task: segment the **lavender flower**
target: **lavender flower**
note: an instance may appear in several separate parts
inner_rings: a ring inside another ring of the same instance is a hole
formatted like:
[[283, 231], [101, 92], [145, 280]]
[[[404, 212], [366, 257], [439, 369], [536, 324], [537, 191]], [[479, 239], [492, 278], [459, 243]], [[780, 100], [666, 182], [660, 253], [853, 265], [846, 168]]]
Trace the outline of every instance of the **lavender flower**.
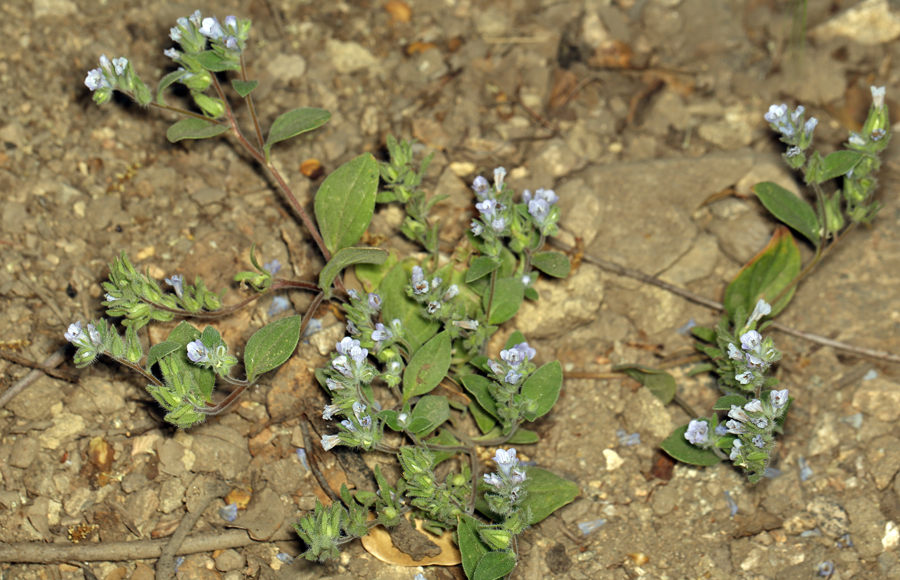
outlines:
[[784, 120], [786, 114], [788, 109], [786, 103], [781, 105], [771, 105], [768, 111], [764, 116], [765, 120], [771, 123], [776, 124]]
[[489, 359], [486, 364], [492, 372], [496, 375], [502, 375], [503, 369], [496, 361]]
[[344, 355], [340, 355], [331, 361], [332, 367], [344, 376], [348, 378], [353, 378], [353, 370], [350, 368], [347, 357]]
[[182, 37], [181, 30], [177, 27], [171, 27], [169, 35], [172, 41], [176, 42], [180, 42]]
[[728, 349], [728, 353], [729, 357], [733, 360], [739, 361], [744, 359], [744, 355], [733, 343], [729, 343]]
[[238, 512], [238, 506], [235, 502], [227, 505], [219, 510], [219, 514], [221, 518], [229, 522], [233, 522], [237, 518]]
[[382, 323], [376, 323], [375, 329], [372, 333], [372, 340], [379, 342], [392, 339], [393, 335]]
[[744, 424], [737, 421], [732, 420], [728, 420], [725, 424], [727, 429], [727, 433], [738, 435], [745, 434], [749, 433], [749, 432]]
[[447, 302], [451, 300], [459, 294], [459, 287], [455, 284], [453, 284], [448, 287], [442, 298], [442, 302]]
[[472, 186], [471, 186], [478, 198], [482, 200], [486, 198], [489, 194], [490, 188], [488, 181], [482, 176], [477, 176], [474, 180]]
[[512, 369], [508, 371], [504, 380], [507, 384], [516, 385], [520, 381], [523, 375], [517, 373]]
[[[192, 15], [187, 18], [194, 26], [199, 27], [201, 26], [202, 15], [200, 10], [196, 10]], [[179, 17], [178, 21], [181, 25], [181, 21], [185, 19]], [[186, 22], [183, 26], [187, 28]]]
[[183, 275], [174, 275], [170, 278], [166, 278], [165, 282], [171, 285], [174, 289], [176, 294], [179, 298], [183, 297]]
[[460, 321], [454, 321], [453, 324], [465, 330], [473, 331], [477, 329], [479, 325], [478, 320], [467, 319]]
[[98, 332], [93, 324], [88, 324], [87, 327], [88, 335], [92, 344], [98, 347], [102, 345], [102, 341], [100, 333]]
[[508, 450], [498, 449], [493, 458], [498, 468], [506, 477], [510, 477], [510, 470], [518, 465], [519, 461], [516, 456], [516, 452], [515, 448], [511, 448]]
[[424, 274], [422, 268], [419, 266], [414, 266], [412, 271], [411, 284], [415, 294], [419, 295], [426, 294], [429, 290], [429, 284], [424, 278]]
[[758, 418], [752, 418], [750, 421], [760, 429], [765, 429], [768, 425], [768, 421], [765, 417], [762, 417]]
[[730, 455], [730, 460], [735, 461], [740, 455], [740, 450], [743, 444], [740, 439], [736, 439], [733, 443], [732, 449]]
[[472, 221], [470, 225], [471, 227], [471, 232], [476, 236], [481, 236], [484, 231], [483, 225], [476, 221]]
[[501, 234], [506, 228], [506, 219], [501, 216], [491, 221], [491, 227], [495, 234]]
[[735, 379], [739, 381], [743, 385], [749, 384], [753, 379], [753, 373], [749, 371], [744, 371], [746, 372], [740, 373], [735, 375]]
[[725, 435], [729, 432], [727, 427], [723, 424], [719, 424], [715, 429], [715, 434], [720, 437]]
[[342, 422], [341, 420], [341, 425], [349, 431], [352, 432], [357, 431], [357, 430], [355, 426], [351, 421], [347, 420], [343, 420]]
[[775, 409], [779, 409], [783, 407], [787, 404], [788, 400], [788, 388], [783, 390], [774, 390], [770, 392], [770, 401], [772, 405]]
[[689, 424], [687, 431], [685, 433], [685, 438], [691, 443], [695, 445], [700, 445], [708, 443], [708, 423], [704, 421], [692, 420]]
[[73, 343], [87, 337], [82, 329], [80, 320], [69, 325], [68, 330], [64, 335], [66, 340]]
[[225, 47], [233, 51], [238, 51], [240, 47], [237, 40], [234, 36], [226, 36], [224, 43]]
[[544, 200], [549, 206], [554, 204], [560, 199], [553, 190], [540, 188], [536, 190], [534, 195], [532, 196], [531, 192], [527, 189], [523, 191], [523, 202], [529, 205], [532, 200]]
[[110, 88], [111, 86], [105, 77], [101, 68], [97, 68], [89, 71], [85, 80], [85, 84], [92, 92], [104, 88]]
[[752, 313], [748, 320], [748, 324], [757, 321], [770, 314], [771, 314], [771, 306], [762, 299], [760, 299], [757, 303]]
[[819, 120], [813, 117], [806, 121], [804, 127], [804, 131], [807, 138], [810, 138]]
[[187, 345], [187, 357], [193, 362], [197, 364], [210, 363], [210, 358], [209, 351], [199, 338]]
[[765, 447], [765, 442], [762, 436], [763, 435], [758, 434], [753, 438], [752, 442], [754, 445], [761, 449]]
[[225, 27], [233, 29], [236, 31], [238, 26], [237, 18], [232, 15], [228, 15], [224, 20]]
[[754, 399], [744, 405], [744, 410], [754, 413], [759, 413], [763, 412], [762, 402], [758, 399]]
[[347, 387], [343, 383], [331, 378], [326, 378], [326, 384], [327, 388], [331, 391], [336, 391], [345, 389]]
[[203, 18], [202, 25], [199, 29], [200, 34], [213, 40], [217, 40], [224, 36], [224, 32], [220, 24], [215, 17]]
[[442, 307], [442, 303], [437, 301], [432, 301], [428, 303], [426, 310], [430, 314], [436, 314]]
[[[164, 55], [174, 60], [176, 60], [181, 57], [182, 53], [177, 50], [173, 48], [171, 48], [164, 51]], [[173, 29], [171, 30], [175, 30], [177, 29]]]
[[373, 310], [377, 311], [381, 308], [382, 300], [379, 294], [375, 293], [369, 293], [367, 299], [368, 306]]
[[122, 76], [125, 72], [128, 64], [128, 60], [125, 57], [115, 58], [111, 61], [117, 76]]
[[794, 124], [796, 124], [805, 112], [805, 109], [802, 105], [797, 107], [797, 108], [791, 115], [791, 119]]
[[741, 340], [742, 348], [746, 351], [753, 351], [761, 343], [762, 339], [761, 335], [755, 330], [752, 330], [741, 336]]
[[364, 413], [366, 409], [365, 405], [358, 401], [355, 401], [352, 406], [352, 411], [358, 420], [363, 412]]
[[881, 139], [886, 135], [886, 131], [881, 128], [880, 128], [873, 130], [870, 136], [872, 140], [877, 142]]
[[485, 200], [475, 205], [476, 209], [480, 212], [481, 216], [487, 219], [489, 219], [494, 216], [494, 214], [500, 210], [499, 204], [496, 200], [490, 199], [485, 199]]
[[341, 407], [337, 405], [326, 405], [323, 412], [322, 418], [326, 420], [331, 420], [334, 414], [340, 411]]
[[851, 132], [849, 139], [849, 143], [853, 145], [860, 146], [864, 146], [866, 143], [866, 139], [859, 134], [855, 132]]
[[483, 477], [486, 484], [494, 487], [498, 489], [503, 487], [503, 483], [499, 476], [494, 473], [489, 474], [485, 474]]
[[[267, 314], [270, 317], [274, 316], [286, 310], [290, 307], [290, 302], [286, 297], [282, 296], [275, 296], [273, 299]], [[307, 331], [309, 330], [310, 326], [307, 326]]]
[[732, 405], [730, 410], [728, 414], [729, 417], [738, 421], [745, 422], [749, 422], [750, 418], [742, 408], [736, 405]]
[[539, 225], [543, 225], [550, 213], [550, 206], [544, 199], [532, 199], [528, 204], [528, 212], [535, 220]]
[[340, 437], [337, 435], [322, 435], [321, 443], [325, 451], [329, 451], [340, 443]]
[[344, 337], [340, 342], [336, 344], [335, 350], [341, 355], [349, 355], [351, 350], [355, 347], [360, 347], [360, 341], [349, 337]]
[[798, 156], [801, 152], [801, 148], [797, 146], [793, 146], [788, 148], [785, 154], [787, 158], [792, 158]]

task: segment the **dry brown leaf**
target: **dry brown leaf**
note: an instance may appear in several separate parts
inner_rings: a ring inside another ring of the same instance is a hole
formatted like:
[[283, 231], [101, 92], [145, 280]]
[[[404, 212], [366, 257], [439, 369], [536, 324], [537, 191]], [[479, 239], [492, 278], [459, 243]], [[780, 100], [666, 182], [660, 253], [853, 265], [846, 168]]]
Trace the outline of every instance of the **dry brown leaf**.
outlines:
[[241, 489], [233, 489], [226, 495], [225, 499], [226, 505], [237, 504], [238, 509], [242, 510], [246, 508], [252, 496], [252, 492]]
[[313, 158], [303, 161], [300, 165], [300, 172], [308, 178], [314, 180], [319, 178], [324, 172], [324, 168], [319, 160]]
[[392, 22], [407, 23], [411, 20], [411, 8], [404, 2], [397, 0], [391, 0], [384, 6], [385, 10], [389, 13], [392, 19]]
[[433, 558], [427, 557], [417, 561], [413, 560], [409, 555], [402, 552], [395, 547], [387, 530], [380, 525], [372, 528], [368, 534], [361, 539], [363, 547], [371, 554], [383, 562], [395, 565], [408, 567], [427, 566], [435, 565], [440, 566], [455, 566], [461, 563], [461, 554], [452, 540], [452, 532], [446, 530], [442, 536], [436, 536], [424, 530], [422, 520], [415, 520], [415, 528], [419, 531], [426, 534], [430, 540], [441, 548], [441, 554]]

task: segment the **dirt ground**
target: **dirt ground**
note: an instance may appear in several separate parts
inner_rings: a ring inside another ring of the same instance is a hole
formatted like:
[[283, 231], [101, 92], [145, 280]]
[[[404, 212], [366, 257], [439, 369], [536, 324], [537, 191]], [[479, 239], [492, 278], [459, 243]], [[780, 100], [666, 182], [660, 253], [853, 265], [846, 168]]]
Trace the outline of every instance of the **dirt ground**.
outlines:
[[[82, 82], [101, 54], [129, 57], [149, 87], [170, 70], [168, 30], [180, 15], [238, 15], [255, 21], [247, 58], [260, 86], [254, 95], [265, 126], [287, 109], [309, 105], [330, 110], [334, 117], [323, 129], [274, 147], [274, 158], [301, 201], [309, 205], [318, 184], [300, 173], [301, 161], [318, 158], [327, 172], [366, 150], [381, 156], [387, 133], [414, 139], [436, 154], [425, 183], [430, 193], [451, 195], [437, 210], [446, 227], [442, 240], [450, 251], [473, 214], [470, 180], [504, 165], [513, 189], [553, 188], [561, 198], [563, 242], [583, 240], [586, 254], [623, 264], [716, 300], [743, 263], [763, 247], [776, 226], [749, 192], [756, 181], [775, 181], [799, 191], [762, 116], [771, 103], [802, 104], [819, 122], [814, 145], [830, 153], [866, 118], [870, 85], [885, 85], [894, 120], [898, 118], [900, 16], [887, 1], [809, 0], [807, 42], [791, 45], [792, 3], [769, 0], [409, 0], [396, 2], [282, 0], [150, 3], [116, 0], [6, 0], [0, 7], [0, 196], [0, 349], [39, 362], [61, 348], [68, 323], [98, 317], [107, 264], [122, 250], [158, 280], [177, 272], [241, 296], [230, 276], [247, 267], [250, 244], [298, 278], [313, 280], [322, 264], [312, 244], [261, 171], [227, 139], [168, 144], [164, 131], [175, 118], [120, 101], [98, 108]], [[537, 425], [542, 442], [518, 448], [528, 459], [578, 482], [582, 496], [523, 535], [515, 579], [816, 579], [820, 563], [833, 562], [835, 579], [898, 579], [900, 531], [900, 367], [775, 333], [785, 355], [777, 374], [796, 399], [773, 465], [780, 474], [753, 487], [728, 464], [699, 469], [677, 464], [669, 475], [658, 443], [689, 418], [678, 406], [665, 407], [631, 380], [567, 378], [558, 407]], [[304, 443], [300, 413], [312, 418], [313, 441], [330, 426], [317, 418], [325, 399], [310, 375], [344, 331], [332, 313], [286, 366], [265, 379], [226, 414], [185, 433], [169, 429], [136, 375], [104, 361], [78, 372], [69, 361], [59, 368], [79, 382], [44, 376], [0, 410], [0, 544], [25, 542], [85, 546], [169, 537], [185, 515], [197, 510], [197, 490], [211, 474], [227, 482], [233, 500], [252, 498], [235, 523], [262, 541], [247, 546], [197, 552], [181, 561], [177, 578], [401, 579], [421, 573], [429, 580], [463, 578], [459, 567], [398, 567], [380, 562], [355, 541], [336, 564], [285, 563], [304, 548], [283, 529], [324, 493], [295, 453], [305, 445], [323, 465], [329, 481], [368, 486], [367, 467], [353, 452], [327, 454]], [[539, 280], [540, 303], [526, 306], [513, 322], [538, 350], [538, 362], [559, 358], [567, 373], [608, 373], [615, 363], [667, 365], [686, 401], [704, 415], [718, 395], [710, 376], [686, 377], [693, 363], [688, 321], [711, 325], [718, 313], [584, 262], [567, 281]], [[856, 230], [802, 288], [779, 320], [795, 328], [860, 346], [900, 353], [900, 213], [896, 144], [888, 150], [879, 197], [884, 206], [873, 227]], [[76, 563], [1, 563], [0, 579], [151, 579], [154, 559]], [[270, 318], [267, 300], [217, 325], [237, 347]], [[193, 533], [242, 534], [225, 528], [220, 497], [204, 511]], [[396, 207], [378, 212], [369, 239], [392, 232], [400, 221]], [[0, 394], [30, 370], [0, 359]], [[310, 297], [291, 294], [292, 310], [303, 313]], [[842, 25], [846, 9], [875, 17]], [[586, 534], [579, 525], [601, 519], [604, 525]], [[618, 431], [640, 434], [640, 442], [619, 439]], [[160, 341], [166, 329], [155, 326], [149, 341]], [[389, 236], [384, 246], [409, 247]]]

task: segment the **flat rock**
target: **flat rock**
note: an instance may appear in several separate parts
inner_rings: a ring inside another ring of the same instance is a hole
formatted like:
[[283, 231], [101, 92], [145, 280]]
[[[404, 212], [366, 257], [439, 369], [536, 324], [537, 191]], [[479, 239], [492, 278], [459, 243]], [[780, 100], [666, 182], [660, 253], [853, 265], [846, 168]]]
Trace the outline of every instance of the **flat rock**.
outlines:
[[17, 396], [7, 403], [6, 408], [11, 411], [18, 417], [31, 421], [48, 418], [50, 414], [50, 409], [57, 403], [63, 400], [63, 390], [59, 388], [59, 384], [49, 377], [43, 375]]
[[193, 467], [193, 471], [208, 472], [217, 472], [227, 479], [233, 479], [249, 465], [251, 457], [248, 448], [247, 440], [234, 430], [220, 425], [204, 425], [193, 434], [193, 444], [191, 450], [196, 457]]
[[541, 298], [537, 301], [526, 300], [522, 305], [512, 325], [530, 338], [549, 338], [562, 335], [588, 323], [594, 319], [603, 299], [603, 286], [599, 269], [583, 263], [576, 273], [563, 280], [541, 278], [534, 285]]
[[900, 439], [893, 436], [883, 436], [875, 439], [869, 443], [866, 455], [868, 466], [876, 486], [879, 491], [886, 489], [890, 484], [895, 475], [900, 469]]
[[333, 64], [338, 73], [345, 74], [352, 73], [357, 71], [371, 68], [377, 65], [379, 61], [365, 48], [357, 42], [344, 42], [333, 39], [327, 41], [326, 49]]
[[867, 415], [885, 422], [892, 422], [900, 418], [900, 385], [878, 377], [871, 380], [863, 381], [860, 385], [853, 397], [853, 407]]

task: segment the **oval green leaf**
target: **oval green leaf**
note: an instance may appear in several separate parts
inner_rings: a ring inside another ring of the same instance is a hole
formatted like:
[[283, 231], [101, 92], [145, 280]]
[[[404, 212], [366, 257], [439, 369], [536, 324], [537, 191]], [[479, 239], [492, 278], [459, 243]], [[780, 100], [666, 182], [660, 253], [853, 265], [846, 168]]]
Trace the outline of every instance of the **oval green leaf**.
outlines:
[[259, 80], [245, 81], [237, 79], [232, 79], [232, 85], [236, 92], [243, 98], [245, 98], [259, 85]]
[[533, 254], [531, 262], [534, 267], [548, 275], [558, 278], [564, 278], [568, 276], [571, 269], [571, 265], [567, 256], [559, 252], [551, 251], [545, 252], [537, 252]]
[[746, 398], [737, 394], [727, 395], [719, 398], [716, 402], [713, 407], [714, 410], [730, 410], [733, 405], [742, 407], [748, 402]]
[[489, 550], [480, 539], [477, 532], [480, 522], [472, 517], [465, 514], [458, 516], [458, 526], [457, 533], [463, 568], [467, 578], [474, 578], [475, 570], [481, 558], [489, 552]]
[[229, 130], [229, 125], [196, 118], [187, 118], [177, 122], [168, 128], [166, 136], [169, 141], [174, 143], [184, 139], [202, 139], [214, 137]]
[[451, 340], [449, 334], [445, 331], [435, 336], [421, 347], [412, 358], [404, 372], [403, 381], [403, 402], [408, 401], [412, 397], [425, 394], [434, 389], [446, 375], [451, 362]]
[[156, 100], [159, 105], [165, 106], [166, 104], [164, 100], [164, 90], [190, 72], [186, 70], [176, 70], [164, 76], [158, 83]]
[[388, 256], [388, 251], [379, 248], [365, 247], [346, 247], [336, 252], [321, 271], [319, 278], [319, 287], [324, 293], [324, 298], [328, 300], [331, 296], [332, 283], [341, 271], [352, 264], [383, 264]]
[[777, 303], [771, 303], [800, 272], [801, 259], [799, 250], [789, 230], [783, 226], [779, 226], [767, 246], [745, 265], [726, 289], [724, 304], [730, 319], [733, 320], [738, 307], [743, 306], [745, 312], [751, 312], [758, 300], [763, 299], [773, 307], [770, 317], [774, 317], [785, 308], [793, 296], [796, 286], [791, 287]]
[[714, 465], [722, 460], [712, 451], [701, 449], [691, 444], [685, 439], [685, 435], [688, 425], [683, 425], [675, 430], [671, 435], [660, 444], [661, 448], [673, 458], [687, 464], [702, 466], [709, 466]]
[[571, 502], [579, 495], [581, 491], [577, 484], [550, 471], [535, 467], [528, 467], [526, 471], [528, 479], [525, 488], [527, 495], [518, 506], [522, 508], [531, 508], [531, 518], [528, 523], [533, 525], [541, 521], [558, 509]]
[[421, 398], [416, 404], [410, 416], [411, 418], [409, 429], [412, 432], [424, 437], [429, 434], [450, 418], [450, 411], [448, 402], [446, 396], [436, 396], [428, 395]]
[[276, 368], [288, 360], [298, 344], [300, 336], [301, 317], [296, 315], [273, 322], [260, 329], [249, 340], [245, 348], [244, 363], [248, 382], [252, 383], [262, 374]]
[[481, 375], [472, 374], [460, 377], [460, 381], [465, 389], [474, 396], [481, 409], [495, 419], [499, 419], [496, 402], [490, 393], [489, 388], [492, 382], [491, 380]]
[[489, 274], [501, 266], [501, 262], [500, 261], [489, 256], [480, 256], [472, 262], [466, 276], [466, 283], [469, 283], [479, 279]]
[[378, 163], [371, 154], [366, 153], [342, 165], [328, 176], [316, 193], [314, 208], [317, 222], [323, 239], [328, 250], [333, 253], [340, 249], [353, 245], [359, 240], [373, 217], [379, 174]]
[[211, 369], [198, 366], [189, 360], [187, 356], [187, 344], [201, 337], [201, 332], [187, 322], [182, 322], [169, 333], [166, 341], [179, 344], [179, 348], [168, 355], [178, 357], [182, 367], [187, 369], [191, 375], [193, 383], [196, 385], [207, 401], [211, 400], [211, 395], [215, 385], [215, 372]]
[[763, 182], [755, 185], [752, 190], [768, 210], [778, 219], [804, 236], [814, 244], [818, 244], [820, 227], [815, 213], [810, 205], [786, 189], [772, 182]]
[[516, 557], [512, 552], [506, 551], [494, 551], [487, 553], [481, 557], [475, 570], [473, 580], [496, 580], [503, 578], [515, 568], [516, 564]]
[[[514, 317], [518, 311], [524, 298], [524, 286], [518, 277], [499, 278], [496, 282], [494, 290], [494, 297], [489, 317], [489, 324], [493, 325], [497, 325], [507, 321]], [[487, 310], [490, 294], [490, 292], [485, 292], [483, 300], [483, 307]]]
[[857, 151], [843, 150], [836, 151], [828, 155], [822, 160], [817, 178], [822, 182], [840, 176], [844, 175], [858, 164], [865, 154]]
[[267, 159], [273, 144], [315, 129], [330, 121], [331, 115], [327, 110], [315, 108], [299, 108], [287, 112], [279, 116], [273, 123], [270, 129], [269, 134], [263, 149]]
[[674, 378], [664, 371], [642, 365], [632, 364], [614, 366], [612, 370], [616, 372], [623, 372], [646, 387], [665, 405], [669, 404], [674, 397], [676, 390], [676, 382]]
[[533, 421], [549, 412], [558, 400], [563, 381], [563, 374], [560, 361], [553, 361], [538, 368], [524, 383], [521, 390], [521, 395], [526, 398], [531, 399], [534, 404], [525, 414], [526, 419]]

